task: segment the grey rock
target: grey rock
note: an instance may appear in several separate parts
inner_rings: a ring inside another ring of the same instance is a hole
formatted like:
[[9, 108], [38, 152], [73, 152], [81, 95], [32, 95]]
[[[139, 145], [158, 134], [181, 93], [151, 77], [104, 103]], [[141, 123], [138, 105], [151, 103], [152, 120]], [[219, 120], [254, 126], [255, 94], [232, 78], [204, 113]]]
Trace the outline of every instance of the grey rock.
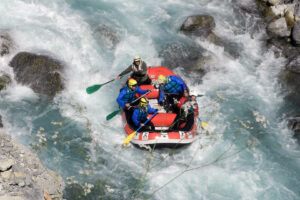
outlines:
[[93, 35], [99, 45], [104, 46], [105, 46], [109, 49], [113, 49], [120, 41], [119, 37], [116, 32], [116, 31], [109, 27], [105, 25], [98, 25], [93, 32]]
[[5, 74], [1, 74], [0, 72], [0, 91], [4, 89], [6, 89], [7, 85], [9, 85], [12, 81], [9, 75]]
[[286, 67], [289, 71], [300, 74], [300, 56], [297, 56], [297, 57], [293, 59], [288, 63]]
[[224, 51], [234, 58], [240, 57], [239, 56], [239, 50], [235, 48], [232, 48], [233, 45], [225, 40], [223, 40], [214, 33], [213, 30], [216, 27], [215, 22], [213, 17], [208, 15], [193, 15], [195, 16], [190, 16], [186, 18], [186, 19], [183, 23], [180, 29], [180, 31], [187, 35], [194, 37], [195, 36], [208, 41], [217, 45], [220, 46], [224, 47]]
[[12, 171], [10, 170], [2, 172], [0, 174], [3, 180], [9, 180], [10, 179], [12, 175]]
[[29, 199], [23, 196], [17, 196], [3, 195], [4, 196], [0, 196], [0, 200], [29, 200]]
[[0, 31], [0, 56], [4, 56], [5, 55], [10, 54], [11, 51], [14, 47], [15, 46], [13, 41], [11, 37], [9, 36], [8, 32], [4, 31]]
[[267, 27], [268, 34], [273, 37], [288, 37], [290, 35], [291, 31], [289, 30], [288, 29], [285, 18], [283, 17], [280, 18], [270, 23]]
[[289, 130], [290, 128], [294, 133], [295, 137], [297, 137], [297, 139], [300, 135], [300, 116], [293, 116], [295, 117], [291, 117], [287, 119], [288, 123]]
[[292, 36], [291, 34], [292, 42], [295, 46], [300, 46], [300, 21], [297, 21], [295, 25], [292, 30]]
[[186, 34], [190, 34], [207, 38], [208, 36], [212, 31], [215, 27], [215, 22], [213, 17], [208, 15], [195, 15], [193, 16], [189, 16], [183, 23], [180, 29], [180, 31], [181, 31]]
[[[2, 190], [0, 191], [0, 195], [4, 198], [11, 198], [11, 196], [18, 198], [27, 200], [38, 199], [44, 199], [44, 191], [51, 195], [57, 196], [56, 200], [57, 199], [63, 199], [63, 195], [64, 185], [63, 179], [56, 173], [44, 167], [36, 155], [29, 151], [29, 149], [13, 140], [6, 134], [0, 128], [0, 144], [4, 141], [12, 145], [11, 151], [9, 153], [12, 157], [11, 159], [15, 161], [12, 168], [7, 171], [0, 173]], [[24, 159], [22, 162], [18, 160], [21, 153]], [[33, 164], [36, 167], [35, 172], [32, 168]], [[4, 155], [0, 155], [0, 157], [3, 161]], [[0, 149], [6, 148], [5, 147], [1, 147]], [[1, 193], [3, 191], [5, 193]]]
[[298, 21], [300, 18], [300, 4], [298, 1], [296, 4], [295, 2], [294, 13], [295, 17]]
[[[200, 75], [199, 78], [204, 75], [206, 71], [205, 69], [205, 65], [201, 65], [197, 62], [202, 59], [205, 59], [203, 55], [204, 50], [200, 48], [196, 48], [195, 46], [178, 43], [168, 44], [160, 53], [159, 55], [162, 59], [163, 57], [162, 65], [168, 67], [172, 69], [179, 67], [190, 70], [194, 72], [196, 72]], [[202, 64], [206, 63], [202, 62]]]
[[[2, 120], [2, 116], [0, 114], [0, 128], [4, 127], [3, 126]], [[1, 148], [3, 145], [4, 147], [4, 143], [0, 143]]]
[[21, 181], [17, 184], [21, 187], [24, 187], [26, 185], [24, 181]]
[[245, 12], [257, 15], [258, 13], [259, 15], [259, 11], [260, 12], [262, 11], [258, 9], [259, 7], [259, 6], [256, 1], [250, 0], [242, 0], [244, 1], [237, 0], [233, 0], [233, 1], [235, 4], [236, 5]]
[[13, 69], [16, 76], [16, 80], [20, 83], [28, 85], [32, 88], [34, 92], [45, 95], [51, 97], [55, 96], [56, 93], [60, 92], [63, 88], [63, 84], [62, 80], [61, 75], [63, 68], [62, 64], [52, 58], [48, 56], [41, 55], [37, 55], [32, 53], [24, 52], [20, 52], [11, 60], [10, 65]]
[[14, 165], [14, 160], [12, 159], [1, 159], [0, 162], [0, 171], [4, 172], [5, 171], [12, 167], [13, 163]]

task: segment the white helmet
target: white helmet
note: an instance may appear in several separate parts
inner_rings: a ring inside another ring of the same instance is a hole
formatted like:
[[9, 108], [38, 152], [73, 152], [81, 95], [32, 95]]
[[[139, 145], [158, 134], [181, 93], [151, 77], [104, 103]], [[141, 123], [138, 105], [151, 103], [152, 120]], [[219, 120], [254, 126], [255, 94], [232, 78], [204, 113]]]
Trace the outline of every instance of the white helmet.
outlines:
[[192, 96], [196, 96], [197, 98], [197, 94], [195, 90], [191, 89], [190, 91], [189, 89], [189, 95]]
[[140, 56], [135, 56], [133, 60], [133, 62], [140, 61], [141, 61], [141, 60]]

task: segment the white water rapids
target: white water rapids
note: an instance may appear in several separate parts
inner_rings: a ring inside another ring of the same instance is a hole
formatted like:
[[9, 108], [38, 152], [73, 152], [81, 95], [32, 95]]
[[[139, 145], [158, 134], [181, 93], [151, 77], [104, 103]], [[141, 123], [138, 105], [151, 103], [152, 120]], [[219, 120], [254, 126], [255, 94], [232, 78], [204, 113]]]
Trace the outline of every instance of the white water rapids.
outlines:
[[[49, 55], [64, 63], [65, 67], [63, 76], [66, 88], [50, 102], [39, 98], [29, 87], [13, 82], [6, 90], [1, 92], [0, 110], [6, 130], [17, 139], [37, 152], [43, 163], [48, 167], [60, 173], [67, 184], [65, 199], [201, 199], [205, 200], [246, 199], [291, 199], [295, 200], [300, 198], [300, 151], [299, 146], [281, 118], [280, 107], [284, 104], [283, 93], [277, 81], [277, 77], [285, 61], [281, 58], [276, 58], [271, 51], [266, 51], [264, 47], [263, 32], [249, 33], [249, 24], [256, 20], [248, 14], [239, 15], [234, 1], [202, 0], [133, 1], [107, 0], [0, 0], [0, 29], [8, 31], [16, 44], [13, 52], [9, 55], [0, 58], [0, 69], [14, 77], [9, 62], [17, 52], [24, 51]], [[174, 70], [185, 79], [190, 87], [197, 90], [203, 97], [198, 98], [201, 119], [209, 124], [210, 129], [190, 146], [176, 150], [164, 149], [151, 152], [133, 147], [122, 148], [122, 142], [125, 137], [120, 115], [107, 122], [106, 115], [118, 108], [115, 100], [118, 94], [120, 85], [125, 79], [114, 82], [89, 96], [85, 91], [88, 86], [105, 82], [113, 78], [129, 65], [134, 55], [139, 55], [151, 66], [161, 65], [162, 59], [159, 55], [166, 44], [179, 41], [189, 43], [192, 39], [177, 32], [185, 18], [195, 14], [207, 14], [214, 17], [216, 24], [215, 33], [222, 38], [235, 44], [240, 50], [240, 56], [235, 59], [228, 55], [222, 47], [200, 40], [194, 40], [192, 44], [203, 49], [214, 59], [205, 66], [211, 70], [203, 78], [203, 83], [198, 83], [195, 73], [191, 79], [185, 75], [184, 69], [180, 67]], [[112, 30], [118, 39], [115, 45], [100, 38], [94, 32], [103, 24]], [[44, 146], [39, 147], [39, 137], [46, 137], [47, 141]]]

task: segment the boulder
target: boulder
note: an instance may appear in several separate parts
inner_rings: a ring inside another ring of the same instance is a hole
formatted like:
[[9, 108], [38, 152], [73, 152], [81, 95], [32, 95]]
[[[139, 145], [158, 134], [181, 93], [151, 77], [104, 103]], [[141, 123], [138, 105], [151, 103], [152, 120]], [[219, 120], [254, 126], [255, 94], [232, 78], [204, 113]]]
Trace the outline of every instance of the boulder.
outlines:
[[13, 163], [14, 165], [14, 160], [8, 158], [4, 159], [1, 159], [0, 157], [0, 172], [3, 172], [7, 170], [12, 167]]
[[118, 36], [115, 31], [111, 28], [105, 25], [100, 25], [93, 31], [93, 35], [99, 45], [104, 46], [105, 46], [109, 49], [113, 49], [118, 44], [120, 40]]
[[209, 61], [209, 58], [208, 58], [202, 54], [203, 50], [204, 49], [196, 48], [196, 47], [184, 44], [176, 43], [174, 43], [167, 46], [160, 52], [159, 56], [163, 58], [162, 65], [168, 67], [172, 69], [179, 67], [181, 67], [185, 69], [185, 71], [190, 72], [190, 71], [197, 72], [199, 76], [200, 77], [204, 75], [206, 71], [205, 67], [205, 61]]
[[300, 20], [300, 4], [298, 1], [296, 4], [295, 2], [294, 10], [294, 14], [295, 18], [297, 21]]
[[1, 71], [0, 73], [0, 91], [4, 89], [6, 89], [7, 85], [9, 85], [11, 82], [12, 81], [9, 75], [5, 74], [1, 74]]
[[37, 55], [32, 53], [26, 52], [20, 52], [11, 60], [10, 65], [12, 67], [15, 74], [15, 77], [18, 82], [23, 84], [28, 85], [32, 88], [34, 92], [45, 95], [51, 97], [55, 96], [56, 93], [60, 92], [63, 88], [63, 83], [61, 78], [61, 74], [63, 69], [63, 67], [60, 62], [48, 56], [42, 55]]
[[293, 45], [298, 46], [299, 48], [300, 44], [300, 19], [299, 22], [298, 20], [292, 30], [292, 34], [291, 36]]
[[267, 30], [268, 34], [272, 37], [287, 37], [289, 36], [291, 32], [288, 28], [286, 21], [284, 17], [282, 17], [272, 22], [267, 26]]
[[219, 38], [212, 30], [213, 30], [215, 26], [215, 22], [213, 17], [208, 15], [193, 15], [195, 16], [190, 16], [185, 20], [180, 29], [180, 31], [187, 35], [192, 36], [196, 36], [215, 44], [216, 45], [224, 47], [224, 51], [234, 58], [240, 57], [239, 56], [239, 50], [235, 48], [231, 48], [235, 45]]
[[12, 39], [7, 32], [1, 32], [0, 30], [0, 56], [3, 56], [9, 54], [14, 46], [15, 46]]
[[239, 0], [235, 0], [233, 1], [235, 5], [237, 5], [242, 11], [252, 14], [256, 14], [254, 15], [260, 14], [261, 11], [259, 5], [256, 1], [250, 0], [245, 0], [241, 1]]
[[300, 76], [300, 56], [298, 56], [296, 57], [289, 62], [286, 66], [287, 70], [291, 71], [289, 72], [298, 73]]
[[296, 117], [291, 117], [287, 119], [288, 123], [289, 130], [290, 128], [295, 134], [295, 136], [300, 136], [300, 116], [294, 116]]
[[195, 15], [193, 16], [189, 16], [183, 23], [180, 29], [183, 33], [202, 37], [207, 38], [208, 36], [212, 31], [215, 27], [215, 22], [213, 17], [208, 15]]

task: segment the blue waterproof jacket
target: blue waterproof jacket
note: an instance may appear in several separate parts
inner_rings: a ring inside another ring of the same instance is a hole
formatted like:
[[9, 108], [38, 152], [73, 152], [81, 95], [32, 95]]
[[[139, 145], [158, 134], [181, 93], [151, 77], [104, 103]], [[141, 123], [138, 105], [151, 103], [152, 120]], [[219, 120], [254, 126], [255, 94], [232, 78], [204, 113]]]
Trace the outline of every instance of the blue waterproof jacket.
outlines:
[[134, 90], [130, 88], [129, 88], [127, 84], [125, 84], [125, 85], [121, 90], [119, 95], [117, 99], [117, 101], [120, 107], [124, 109], [126, 103], [130, 103], [135, 100], [135, 97], [136, 93], [140, 94], [144, 94], [148, 92], [148, 90], [142, 90], [138, 85]]
[[132, 119], [135, 125], [138, 126], [139, 126], [139, 124], [144, 122], [148, 119], [147, 118], [148, 113], [154, 113], [159, 110], [153, 108], [149, 105], [146, 105], [148, 106], [144, 109], [140, 107], [134, 109], [133, 116], [132, 114]]
[[165, 95], [165, 93], [178, 94], [183, 93], [184, 90], [187, 90], [187, 86], [186, 85], [182, 79], [174, 75], [170, 76], [167, 76], [166, 79], [167, 79], [165, 84], [161, 87], [159, 89], [159, 103], [161, 103]]

